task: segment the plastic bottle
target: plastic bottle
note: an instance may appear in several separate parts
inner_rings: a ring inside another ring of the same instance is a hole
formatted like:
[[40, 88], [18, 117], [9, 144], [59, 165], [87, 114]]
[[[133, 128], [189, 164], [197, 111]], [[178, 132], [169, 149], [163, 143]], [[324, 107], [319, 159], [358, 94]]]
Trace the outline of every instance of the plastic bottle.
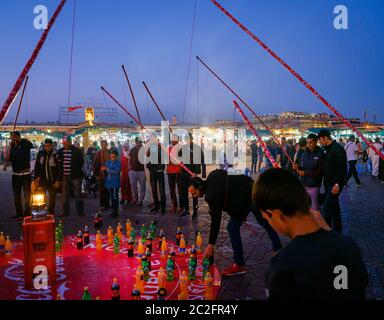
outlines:
[[114, 253], [115, 254], [119, 254], [120, 252], [120, 240], [117, 233], [116, 233], [114, 237], [113, 243]]
[[173, 281], [174, 279], [174, 261], [173, 263], [172, 258], [169, 254], [167, 261], [166, 268], [166, 275], [167, 273], [166, 280], [169, 281]]
[[179, 246], [180, 246], [180, 243], [182, 232], [180, 227], [177, 228], [176, 237], [176, 245]]
[[145, 225], [143, 223], [140, 230], [140, 236], [143, 243], [147, 242], [146, 241], [146, 237], [147, 229]]
[[103, 224], [103, 220], [102, 216], [100, 212], [99, 212], [95, 214], [94, 223], [94, 227], [95, 229], [99, 229], [101, 228]]
[[114, 238], [113, 228], [110, 226], [109, 226], [107, 234], [108, 240], [108, 246], [113, 246], [113, 242]]
[[152, 236], [149, 231], [148, 233], [146, 245], [147, 249], [149, 249], [150, 252], [152, 252], [153, 237]]
[[83, 249], [83, 234], [81, 230], [79, 230], [77, 235], [76, 242], [77, 249], [79, 250]]
[[209, 272], [211, 264], [209, 260], [210, 259], [205, 258], [204, 260], [203, 258], [203, 278], [204, 280]]
[[142, 295], [143, 291], [144, 293], [144, 273], [142, 269], [141, 265], [139, 265], [135, 275], [135, 284]]
[[162, 289], [160, 288], [165, 288], [165, 283], [166, 275], [163, 267], [160, 267], [158, 275], [158, 290]]
[[82, 297], [82, 300], [92, 300], [91, 295], [90, 295], [88, 287], [85, 287], [84, 290]]
[[123, 228], [120, 222], [119, 222], [117, 226], [116, 231], [118, 235], [119, 240], [121, 241], [123, 236]]
[[151, 271], [152, 267], [151, 258], [152, 255], [151, 252], [150, 253], [148, 246], [145, 252], [145, 256], [148, 262], [149, 271]]
[[128, 257], [134, 257], [134, 240], [130, 237], [128, 241], [127, 248], [128, 249], [127, 252]]
[[189, 283], [188, 278], [186, 271], [183, 271], [181, 276], [180, 277], [180, 293], [178, 296], [178, 300], [187, 300], [189, 299], [188, 288]]
[[189, 280], [194, 280], [196, 279], [196, 275], [197, 259], [192, 256], [194, 255], [191, 254], [188, 266], [188, 272], [189, 270], [188, 276]]
[[141, 266], [144, 273], [144, 281], [148, 281], [149, 279], [149, 271], [150, 273], [149, 267], [149, 263], [146, 256], [144, 254], [141, 259]]
[[151, 221], [150, 227], [149, 228], [151, 237], [153, 240], [156, 236], [156, 225], [155, 221]]
[[179, 253], [182, 255], [184, 255], [186, 251], [186, 245], [184, 237], [184, 235], [181, 235], [181, 237], [179, 243]]
[[140, 290], [136, 284], [134, 284], [133, 289], [131, 295], [132, 296], [132, 300], [140, 300], [141, 293]]
[[205, 292], [205, 300], [214, 300], [213, 285], [213, 279], [210, 273], [211, 272], [208, 272], [205, 279], [204, 278]]
[[12, 254], [12, 243], [9, 236], [7, 236], [6, 239], [4, 248], [4, 252], [6, 256], [8, 256]]
[[161, 256], [164, 256], [162, 257], [166, 256], [167, 252], [167, 243], [165, 237], [163, 237], [161, 243]]
[[90, 234], [89, 227], [86, 225], [84, 228], [84, 245], [88, 245], [90, 242]]
[[197, 254], [201, 254], [203, 249], [203, 242], [202, 237], [200, 232], [198, 232], [196, 239], [196, 248]]
[[100, 231], [97, 231], [96, 236], [95, 242], [96, 246], [96, 250], [100, 251], [101, 249], [102, 251], [102, 236]]
[[140, 238], [137, 250], [138, 254], [138, 257], [141, 258], [145, 252], [145, 248], [141, 239]]
[[2, 231], [0, 234], [0, 254], [3, 254], [5, 249], [5, 242], [6, 240], [4, 235]]
[[111, 300], [120, 300], [120, 287], [117, 281], [117, 278], [114, 278], [113, 281], [111, 288], [112, 292]]
[[127, 219], [126, 224], [126, 233], [127, 237], [130, 237], [132, 229], [132, 225], [130, 219]]

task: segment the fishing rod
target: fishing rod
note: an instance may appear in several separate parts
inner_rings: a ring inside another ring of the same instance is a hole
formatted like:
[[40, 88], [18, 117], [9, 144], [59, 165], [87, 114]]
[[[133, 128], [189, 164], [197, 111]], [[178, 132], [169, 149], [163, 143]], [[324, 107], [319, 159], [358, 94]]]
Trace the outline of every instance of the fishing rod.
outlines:
[[[17, 125], [20, 112], [24, 97], [26, 88], [29, 78], [29, 76], [26, 76], [26, 77], [23, 88], [21, 97], [19, 103], [18, 108], [15, 119], [13, 127], [13, 132], [17, 131], [16, 130]], [[10, 156], [10, 153], [12, 142], [11, 142], [8, 148], [7, 153], [6, 160], [4, 165], [3, 170], [6, 171], [8, 163], [8, 160]]]
[[275, 168], [280, 168], [280, 166], [275, 160], [267, 147], [261, 137], [255, 129], [250, 121], [246, 116], [236, 100], [233, 101], [236, 109], [239, 113], [250, 130], [257, 138], [265, 154], [269, 160]]
[[348, 127], [358, 135], [374, 152], [384, 160], [384, 154], [370, 142], [366, 138], [351, 122], [347, 119], [334, 107], [313, 87], [299, 74], [269, 47], [259, 38], [254, 34], [243, 24], [238, 20], [229, 12], [216, 0], [209, 0], [218, 8], [231, 20], [246, 33], [266, 51], [278, 62], [286, 69], [302, 84], [331, 111]]
[[241, 101], [254, 116], [266, 129], [271, 135], [273, 139], [280, 147], [285, 155], [288, 159], [292, 165], [292, 167], [294, 166], [294, 162], [293, 160], [288, 153], [283, 147], [278, 139], [274, 134], [272, 130], [269, 127], [243, 99], [225, 82], [218, 74], [203, 61], [200, 57], [196, 56], [196, 59], [212, 74], [226, 87], [229, 91]]
[[136, 111], [137, 115], [137, 119], [138, 119], [140, 123], [142, 123], [140, 115], [136, 101], [134, 93], [127, 73], [124, 65], [122, 65], [123, 72], [125, 76], [126, 80], [128, 84], [131, 95]]
[[[147, 131], [147, 130], [139, 120], [128, 111], [117, 99], [102, 86], [101, 85], [101, 90], [107, 94], [124, 112], [128, 114], [129, 118], [130, 116], [134, 122], [140, 126], [143, 131]], [[193, 177], [197, 176], [189, 169], [178, 159], [177, 159], [170, 153], [168, 151], [164, 146], [165, 145], [160, 144], [160, 146], [167, 155], [168, 153], [173, 163], [178, 164], [192, 177]]]
[[153, 96], [151, 92], [145, 82], [144, 81], [142, 82], [145, 88], [152, 100], [157, 109], [165, 123], [167, 123], [168, 128], [172, 134], [173, 132], [169, 124], [159, 106]]

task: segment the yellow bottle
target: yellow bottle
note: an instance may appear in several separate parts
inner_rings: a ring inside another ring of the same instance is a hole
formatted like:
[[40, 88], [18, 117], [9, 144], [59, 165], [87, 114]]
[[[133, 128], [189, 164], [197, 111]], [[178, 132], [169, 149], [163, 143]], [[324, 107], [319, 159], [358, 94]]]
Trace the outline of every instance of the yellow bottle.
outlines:
[[205, 289], [205, 300], [214, 300], [213, 285], [213, 279], [210, 273], [211, 272], [208, 272], [204, 281]]
[[138, 249], [138, 255], [141, 256], [145, 253], [145, 249], [141, 239], [139, 240]]
[[136, 285], [138, 290], [139, 290], [142, 295], [144, 291], [144, 273], [142, 269], [141, 265], [139, 265], [137, 271], [136, 270], [135, 281], [135, 285]]
[[9, 236], [6, 237], [5, 246], [5, 255], [11, 255], [12, 253], [12, 243]]
[[127, 237], [130, 237], [132, 229], [132, 225], [130, 220], [128, 219], [127, 218], [126, 227], [126, 231]]
[[113, 228], [110, 226], [109, 226], [107, 235], [108, 237], [108, 246], [113, 246], [113, 242], [114, 238]]
[[118, 223], [117, 227], [117, 231], [116, 229], [118, 236], [118, 237], [121, 242], [123, 235], [123, 228], [121, 224], [122, 223]]
[[189, 283], [188, 278], [186, 271], [183, 271], [181, 276], [180, 277], [180, 293], [178, 296], [178, 300], [187, 300], [189, 299], [188, 288]]
[[167, 252], [167, 243], [165, 237], [163, 237], [161, 247], [161, 254], [162, 256], [166, 256]]
[[202, 237], [200, 232], [198, 232], [196, 239], [196, 249], [198, 254], [201, 254], [202, 252], [203, 246], [203, 242]]
[[95, 242], [96, 244], [96, 250], [102, 250], [102, 236], [100, 232], [101, 231], [97, 231]]
[[184, 255], [186, 251], [186, 245], [184, 235], [181, 235], [180, 241], [179, 252], [182, 255]]

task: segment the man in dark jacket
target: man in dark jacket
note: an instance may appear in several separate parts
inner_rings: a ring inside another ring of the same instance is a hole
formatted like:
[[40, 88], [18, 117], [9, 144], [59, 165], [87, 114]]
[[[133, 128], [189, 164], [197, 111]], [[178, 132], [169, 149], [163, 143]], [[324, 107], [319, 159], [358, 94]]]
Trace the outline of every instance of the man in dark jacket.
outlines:
[[[186, 144], [182, 146], [179, 155], [181, 158], [183, 163], [190, 171], [196, 175], [202, 175], [202, 178], [206, 178], [206, 166], [203, 151], [201, 147], [193, 142], [193, 136], [190, 132], [186, 138]], [[189, 207], [189, 198], [188, 189], [191, 183], [191, 175], [182, 168], [181, 169], [181, 184], [181, 192], [180, 205], [184, 210], [181, 216], [190, 216]], [[198, 210], [198, 198], [193, 196], [193, 212], [192, 219], [197, 218]]]
[[327, 130], [321, 130], [318, 135], [319, 143], [324, 147], [325, 153], [323, 164], [323, 180], [325, 191], [325, 199], [323, 205], [322, 211], [324, 218], [329, 226], [335, 231], [341, 233], [342, 231], [342, 225], [339, 198], [346, 180], [347, 168], [347, 160], [346, 153], [343, 147], [334, 140], [333, 140], [329, 131]]
[[311, 208], [317, 211], [320, 211], [320, 207], [318, 199], [322, 181], [322, 163], [324, 155], [324, 151], [317, 145], [318, 141], [317, 135], [313, 134], [309, 134], [307, 138], [307, 146], [306, 150], [302, 153], [301, 157], [298, 161], [299, 165], [298, 172], [300, 179], [311, 198]]
[[211, 217], [209, 243], [205, 252], [205, 258], [213, 257], [214, 253], [214, 247], [219, 233], [222, 216], [222, 211], [226, 211], [231, 218], [227, 226], [234, 254], [234, 264], [223, 271], [223, 275], [229, 276], [246, 273], [243, 253], [243, 249], [240, 231], [241, 227], [246, 220], [249, 213], [252, 211], [257, 221], [266, 231], [272, 242], [273, 250], [275, 252], [279, 251], [282, 246], [278, 235], [261, 215], [260, 211], [252, 205], [252, 195], [253, 181], [250, 177], [243, 175], [228, 175], [225, 170], [216, 170], [210, 173], [206, 181], [197, 177], [193, 178], [189, 190], [194, 197], [204, 197], [209, 206], [209, 213]]
[[53, 141], [50, 139], [46, 139], [44, 143], [44, 149], [37, 154], [34, 171], [34, 183], [35, 187], [39, 187], [49, 194], [49, 200], [48, 211], [50, 214], [54, 214], [55, 208], [56, 199], [56, 195], [57, 191], [61, 184], [60, 181], [60, 164], [58, 154], [54, 151], [53, 146]]
[[83, 176], [83, 172], [84, 158], [82, 153], [79, 149], [72, 145], [72, 138], [66, 135], [63, 139], [63, 146], [58, 152], [58, 156], [60, 160], [60, 169], [62, 189], [62, 217], [69, 217], [69, 211], [70, 192], [72, 188], [76, 199], [76, 204], [77, 214], [80, 216], [84, 216], [84, 206], [81, 191], [82, 180]]
[[[12, 162], [12, 188], [13, 190], [16, 213], [14, 217], [11, 218], [14, 220], [19, 220], [26, 216], [30, 215], [31, 211], [31, 184], [30, 161], [30, 152], [33, 147], [32, 143], [26, 139], [22, 139], [19, 132], [16, 131], [11, 133], [11, 144], [10, 149], [6, 157], [6, 161], [3, 169], [6, 170], [8, 162]], [[24, 210], [23, 210], [21, 193], [23, 192], [24, 198]]]
[[[145, 145], [147, 150], [146, 155], [149, 160], [147, 164], [150, 176], [150, 182], [154, 203], [154, 207], [150, 212], [157, 212], [161, 209], [161, 214], [165, 214], [166, 210], [165, 178], [165, 164], [167, 156], [167, 153], [162, 150], [161, 146], [157, 137], [152, 137], [148, 144]], [[160, 199], [159, 201], [158, 189], [160, 193]]]

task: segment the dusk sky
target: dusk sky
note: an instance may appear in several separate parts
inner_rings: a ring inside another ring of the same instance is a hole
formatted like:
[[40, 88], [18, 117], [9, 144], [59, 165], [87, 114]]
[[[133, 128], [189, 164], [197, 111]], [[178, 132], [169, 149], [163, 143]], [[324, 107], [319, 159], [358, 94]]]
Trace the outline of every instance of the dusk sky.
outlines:
[[[380, 0], [220, 0], [221, 4], [258, 36], [310, 83], [345, 116], [363, 118], [364, 110], [368, 110], [370, 120], [373, 113], [377, 112], [377, 121], [384, 122], [384, 1]], [[132, 111], [133, 107], [120, 65], [125, 64], [138, 100], [144, 122], [158, 122], [160, 117], [152, 104], [147, 105], [147, 96], [141, 83], [145, 79], [168, 119], [175, 114], [180, 121], [182, 117], [194, 4], [194, 0], [77, 0], [77, 8], [71, 105], [93, 101], [105, 104], [105, 100], [99, 88], [102, 84]], [[197, 66], [195, 56], [198, 55], [223, 77], [260, 114], [293, 110], [313, 112], [329, 112], [327, 108], [265, 51], [223, 14], [208, 0], [198, 0], [195, 33], [185, 121], [196, 121], [198, 116], [197, 99]], [[67, 105], [70, 48], [72, 22], [73, 0], [68, 0], [31, 71], [28, 92], [28, 119], [38, 121], [57, 121], [58, 107]], [[60, 0], [0, 0], [0, 104], [2, 105], [41, 35], [33, 26], [33, 8], [40, 4], [47, 5], [50, 16]], [[233, 119], [232, 96], [200, 65], [199, 70], [200, 121], [214, 121], [220, 119]], [[335, 30], [333, 8], [339, 4], [345, 5], [349, 12], [349, 30]], [[6, 119], [11, 121], [16, 111], [18, 99]], [[23, 123], [27, 116], [24, 108], [19, 119]], [[128, 121], [128, 117], [119, 111], [121, 121]], [[109, 106], [114, 106], [113, 101], [107, 100]]]

